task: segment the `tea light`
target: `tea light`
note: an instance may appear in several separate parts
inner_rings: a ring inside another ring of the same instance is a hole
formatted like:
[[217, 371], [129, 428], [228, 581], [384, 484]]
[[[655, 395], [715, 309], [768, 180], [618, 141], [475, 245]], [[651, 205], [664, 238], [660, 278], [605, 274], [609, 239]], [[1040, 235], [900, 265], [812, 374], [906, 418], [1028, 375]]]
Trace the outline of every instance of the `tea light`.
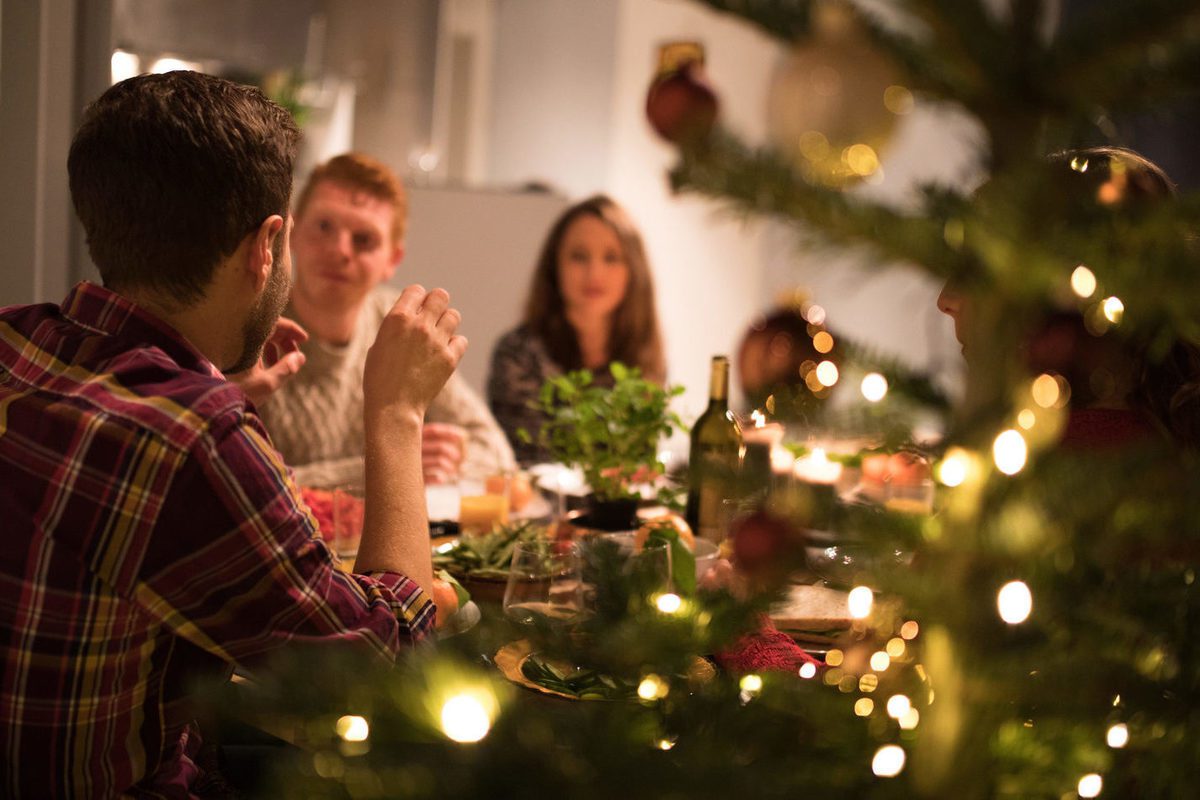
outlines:
[[811, 499], [809, 524], [815, 529], [826, 530], [832, 523], [837, 504], [836, 490], [835, 486], [842, 473], [842, 467], [840, 463], [829, 461], [823, 448], [814, 448], [810, 455], [796, 460], [793, 470], [793, 474], [799, 483], [799, 487], [806, 490]]
[[834, 486], [840, 477], [843, 469], [841, 464], [828, 459], [825, 452], [822, 448], [814, 448], [811, 455], [797, 459], [794, 464], [793, 471], [796, 478], [807, 483]]
[[743, 462], [743, 471], [755, 481], [765, 485], [774, 470], [776, 449], [783, 449], [780, 444], [785, 433], [783, 424], [777, 423], [767, 423], [761, 412], [755, 411], [751, 416], [754, 424], [743, 429], [742, 436], [744, 449]]

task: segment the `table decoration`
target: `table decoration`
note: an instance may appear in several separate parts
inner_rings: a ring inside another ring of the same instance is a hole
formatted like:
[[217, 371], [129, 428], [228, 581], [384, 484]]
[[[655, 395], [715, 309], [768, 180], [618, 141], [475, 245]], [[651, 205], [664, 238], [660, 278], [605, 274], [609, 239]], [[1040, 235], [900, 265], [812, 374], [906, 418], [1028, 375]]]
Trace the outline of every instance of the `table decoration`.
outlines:
[[[536, 439], [558, 462], [580, 470], [591, 492], [588, 505], [589, 526], [604, 530], [630, 530], [637, 527], [636, 510], [640, 496], [636, 485], [655, 481], [664, 470], [657, 458], [659, 441], [681, 426], [679, 418], [670, 408], [670, 399], [683, 391], [681, 387], [665, 388], [643, 378], [637, 369], [615, 362], [609, 368], [613, 378], [612, 388], [595, 386], [591, 371], [581, 370], [548, 379], [542, 387], [538, 402], [547, 417]], [[528, 431], [521, 431], [522, 438], [533, 441]]]

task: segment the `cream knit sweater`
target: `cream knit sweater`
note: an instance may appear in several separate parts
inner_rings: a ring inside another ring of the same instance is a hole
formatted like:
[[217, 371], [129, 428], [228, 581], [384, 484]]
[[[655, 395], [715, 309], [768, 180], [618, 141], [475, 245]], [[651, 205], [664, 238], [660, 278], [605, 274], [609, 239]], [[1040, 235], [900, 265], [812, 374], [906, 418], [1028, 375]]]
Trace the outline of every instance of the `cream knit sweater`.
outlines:
[[[273, 442], [302, 485], [326, 487], [363, 480], [364, 437], [362, 380], [367, 352], [386, 313], [400, 294], [390, 287], [379, 286], [368, 296], [351, 340], [346, 346], [334, 346], [311, 338], [301, 347], [307, 359], [303, 369], [258, 408]], [[461, 469], [464, 475], [479, 477], [516, 466], [511, 446], [481, 397], [455, 372], [429, 407], [425, 421], [455, 424], [467, 430], [466, 455]], [[283, 316], [295, 315], [289, 305]]]

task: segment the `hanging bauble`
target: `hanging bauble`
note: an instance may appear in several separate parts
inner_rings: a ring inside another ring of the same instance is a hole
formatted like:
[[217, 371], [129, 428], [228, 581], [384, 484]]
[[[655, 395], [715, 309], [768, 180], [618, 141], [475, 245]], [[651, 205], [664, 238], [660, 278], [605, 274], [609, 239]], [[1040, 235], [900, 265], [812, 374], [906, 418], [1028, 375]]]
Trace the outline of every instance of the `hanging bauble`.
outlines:
[[768, 133], [773, 143], [793, 160], [799, 170], [809, 181], [841, 186], [862, 179], [877, 181], [882, 179], [880, 159], [894, 129], [897, 116], [908, 113], [914, 104], [911, 92], [901, 85], [895, 65], [868, 37], [861, 25], [843, 8], [825, 5], [815, 9], [811, 34], [784, 56], [773, 73], [768, 96]]
[[648, 91], [646, 106], [647, 118], [656, 132], [668, 141], [677, 144], [705, 137], [711, 132], [718, 114], [718, 102], [716, 94], [707, 80], [703, 67], [698, 61], [691, 61], [657, 78]]

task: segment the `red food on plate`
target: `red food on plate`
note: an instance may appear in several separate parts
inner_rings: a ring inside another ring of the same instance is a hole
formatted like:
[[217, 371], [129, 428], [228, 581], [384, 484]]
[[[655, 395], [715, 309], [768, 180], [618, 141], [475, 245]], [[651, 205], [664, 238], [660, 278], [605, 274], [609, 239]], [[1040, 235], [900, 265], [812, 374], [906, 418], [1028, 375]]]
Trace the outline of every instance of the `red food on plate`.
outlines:
[[365, 505], [363, 499], [348, 491], [340, 489], [330, 490], [302, 487], [301, 496], [317, 521], [320, 533], [327, 543], [339, 554], [351, 554], [357, 551], [362, 532]]

